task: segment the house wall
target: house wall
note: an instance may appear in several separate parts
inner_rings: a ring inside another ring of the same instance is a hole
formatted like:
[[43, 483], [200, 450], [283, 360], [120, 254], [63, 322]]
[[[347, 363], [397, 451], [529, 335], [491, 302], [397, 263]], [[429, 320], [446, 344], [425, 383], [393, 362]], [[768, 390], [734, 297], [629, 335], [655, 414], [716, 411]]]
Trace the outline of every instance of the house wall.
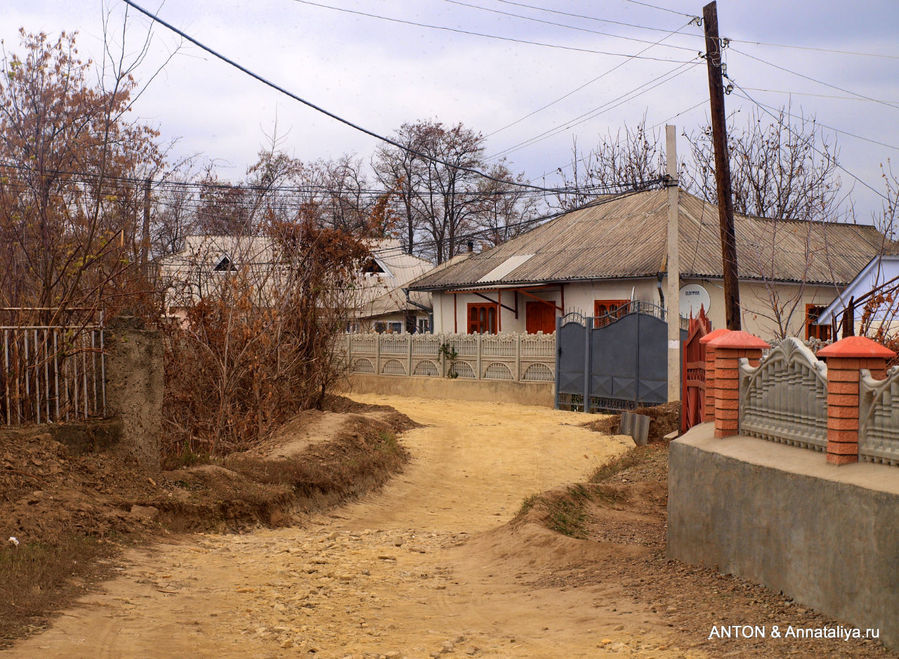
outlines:
[[[792, 310], [792, 314], [782, 322], [787, 329], [786, 335], [805, 338], [805, 316], [807, 303], [825, 307], [833, 298], [836, 290], [834, 286], [816, 286], [784, 283], [770, 284], [752, 281], [740, 282], [741, 322], [743, 330], [768, 340], [779, 337], [779, 325], [774, 316], [772, 296], [777, 295], [781, 305], [786, 305], [786, 315]], [[706, 310], [714, 330], [726, 327], [723, 281], [718, 280], [682, 279], [682, 285], [699, 284], [705, 287], [710, 297], [710, 309]]]
[[[631, 299], [632, 293], [637, 300], [659, 303], [656, 287], [656, 279], [648, 280], [624, 280], [601, 282], [576, 282], [564, 284], [564, 313], [576, 311], [589, 315], [593, 315], [594, 299]], [[434, 307], [435, 333], [467, 333], [467, 311], [469, 303], [486, 303], [486, 299], [470, 293], [456, 295], [455, 309], [452, 294], [436, 292], [432, 295]], [[535, 298], [550, 301], [562, 308], [563, 294], [559, 286], [551, 288], [528, 291], [534, 298], [518, 293], [518, 318], [510, 309], [500, 308], [500, 327], [502, 332], [526, 332], [526, 304]], [[503, 291], [502, 304], [515, 308], [515, 294], [510, 291]], [[496, 290], [485, 294], [493, 300], [497, 300]], [[561, 314], [557, 309], [557, 316]]]
[[[772, 294], [776, 295], [788, 311], [796, 304], [789, 321], [783, 321], [790, 335], [805, 337], [805, 313], [807, 304], [824, 306], [834, 299], [835, 286], [817, 286], [781, 283], [775, 284], [743, 281], [740, 285], [743, 330], [766, 339], [778, 338], [778, 325], [773, 312]], [[657, 279], [650, 278], [588, 282], [573, 282], [564, 285], [564, 308], [566, 313], [576, 311], [592, 317], [595, 299], [631, 299], [660, 304]], [[453, 294], [435, 292], [433, 296], [435, 323], [434, 333], [467, 333], [467, 304], [482, 303], [487, 301], [473, 294], [458, 294], [454, 317]], [[720, 280], [696, 279], [683, 278], [680, 284], [701, 284], [710, 294], [710, 309], [706, 310], [714, 329], [726, 327], [723, 282]], [[518, 294], [519, 312], [517, 320], [513, 311], [501, 308], [501, 332], [526, 332], [526, 303], [534, 298]], [[562, 296], [558, 288], [532, 291], [532, 295], [552, 301], [561, 306]], [[514, 308], [514, 293], [507, 291], [502, 296], [503, 304]], [[662, 292], [667, 291], [667, 278], [662, 278]], [[485, 294], [493, 300], [497, 298], [496, 291]]]

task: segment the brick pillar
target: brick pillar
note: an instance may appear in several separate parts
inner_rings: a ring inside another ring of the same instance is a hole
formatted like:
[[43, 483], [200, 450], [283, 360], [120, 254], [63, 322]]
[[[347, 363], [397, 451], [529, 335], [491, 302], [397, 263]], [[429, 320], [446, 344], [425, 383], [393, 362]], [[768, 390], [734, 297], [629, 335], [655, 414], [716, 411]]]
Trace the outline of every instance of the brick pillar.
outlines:
[[739, 358], [748, 358], [752, 366], [758, 366], [763, 349], [771, 347], [765, 341], [744, 331], [730, 331], [712, 340], [706, 345], [715, 351], [715, 418], [715, 437], [722, 438], [738, 434], [739, 428]]
[[896, 356], [894, 352], [865, 337], [852, 336], [824, 348], [817, 353], [818, 357], [826, 359], [828, 370], [828, 421], [827, 462], [837, 465], [858, 462], [859, 401], [860, 369], [869, 369], [876, 379], [886, 378], [886, 360]]
[[729, 332], [731, 330], [720, 328], [712, 331], [700, 339], [700, 343], [705, 346], [705, 356], [704, 397], [702, 422], [713, 422], [715, 418], [715, 349], [708, 344], [715, 339]]

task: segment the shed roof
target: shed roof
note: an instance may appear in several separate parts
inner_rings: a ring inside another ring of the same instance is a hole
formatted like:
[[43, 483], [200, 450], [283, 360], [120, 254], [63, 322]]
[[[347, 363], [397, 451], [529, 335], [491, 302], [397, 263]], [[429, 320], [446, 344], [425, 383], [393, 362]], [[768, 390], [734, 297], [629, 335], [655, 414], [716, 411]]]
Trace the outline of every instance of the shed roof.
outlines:
[[[667, 269], [667, 191], [662, 189], [604, 198], [591, 206], [566, 213], [508, 242], [421, 276], [410, 284], [412, 290], [443, 290], [490, 285], [524, 285], [556, 282], [653, 277]], [[885, 246], [893, 246], [872, 226], [809, 221], [777, 220], [737, 215], [735, 221], [740, 279], [817, 283], [846, 284]], [[723, 277], [717, 207], [681, 190], [679, 196], [679, 239], [681, 276], [700, 278], [719, 278]], [[515, 265], [511, 270], [503, 264]]]

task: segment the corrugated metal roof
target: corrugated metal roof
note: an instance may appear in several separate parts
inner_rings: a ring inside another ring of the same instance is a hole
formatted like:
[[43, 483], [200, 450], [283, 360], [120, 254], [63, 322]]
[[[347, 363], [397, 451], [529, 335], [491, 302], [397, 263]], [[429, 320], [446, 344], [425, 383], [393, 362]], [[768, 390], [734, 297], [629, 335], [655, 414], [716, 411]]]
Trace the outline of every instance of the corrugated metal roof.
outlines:
[[[666, 269], [667, 233], [667, 190], [654, 190], [620, 196], [561, 216], [513, 240], [449, 266], [428, 273], [412, 282], [410, 287], [419, 290], [438, 290], [486, 284], [530, 284], [541, 282], [632, 278], [654, 276]], [[848, 283], [883, 246], [885, 238], [872, 226], [735, 216], [735, 225], [740, 278], [840, 284]], [[683, 277], [719, 278], [723, 275], [717, 207], [681, 190], [679, 196], [680, 268]], [[512, 257], [534, 254], [513, 270], [494, 279], [486, 276]]]

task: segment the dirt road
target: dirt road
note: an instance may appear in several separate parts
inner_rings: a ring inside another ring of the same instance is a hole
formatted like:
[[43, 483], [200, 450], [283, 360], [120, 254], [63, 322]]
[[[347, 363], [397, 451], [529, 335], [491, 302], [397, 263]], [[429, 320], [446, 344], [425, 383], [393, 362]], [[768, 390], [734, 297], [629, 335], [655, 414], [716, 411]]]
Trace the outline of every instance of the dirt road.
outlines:
[[492, 531], [512, 518], [526, 496], [583, 478], [604, 461], [625, 450], [625, 441], [581, 429], [581, 415], [513, 405], [368, 396], [356, 396], [361, 402], [391, 405], [423, 425], [401, 438], [413, 455], [411, 464], [381, 492], [292, 528], [259, 530], [243, 535], [196, 535], [175, 543], [127, 552], [120, 575], [57, 619], [48, 631], [18, 644], [8, 654], [21, 657], [202, 656], [386, 656], [567, 657], [607, 655], [685, 656], [671, 645], [665, 622], [645, 605], [637, 605], [613, 585], [533, 587], [528, 578], [554, 562], [576, 560], [586, 544], [532, 528], [523, 536]]

